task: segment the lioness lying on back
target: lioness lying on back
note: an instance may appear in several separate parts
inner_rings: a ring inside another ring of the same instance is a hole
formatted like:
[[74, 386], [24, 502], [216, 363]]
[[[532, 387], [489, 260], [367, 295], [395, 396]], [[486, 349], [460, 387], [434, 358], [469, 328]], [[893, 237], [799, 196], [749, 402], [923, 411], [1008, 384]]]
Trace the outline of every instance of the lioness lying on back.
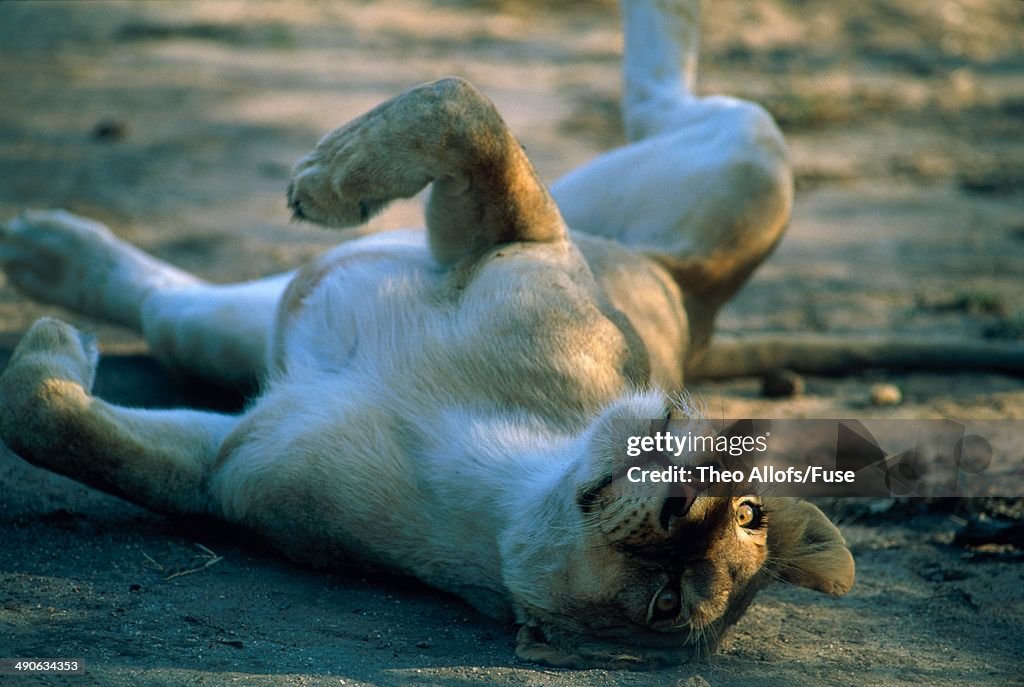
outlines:
[[212, 286], [121, 243], [103, 226], [62, 212], [26, 212], [2, 233], [0, 260], [10, 281], [32, 296], [137, 328], [163, 360], [222, 381], [262, 378], [261, 397], [239, 417], [187, 410], [143, 411], [114, 406], [90, 395], [97, 357], [94, 343], [58, 320], [42, 319], [24, 336], [0, 380], [0, 437], [15, 453], [37, 464], [165, 513], [215, 516], [251, 527], [295, 559], [320, 566], [356, 558], [397, 569], [460, 595], [482, 611], [522, 623], [517, 652], [524, 658], [559, 665], [649, 666], [684, 661], [699, 647], [711, 647], [768, 580], [781, 579], [838, 596], [853, 583], [853, 561], [836, 528], [810, 503], [738, 493], [724, 498], [621, 481], [627, 437], [647, 432], [652, 418], [699, 421], [694, 411], [663, 393], [682, 386], [684, 366], [707, 343], [715, 313], [775, 244], [789, 216], [790, 180], [780, 136], [768, 116], [752, 105], [727, 99], [696, 99], [679, 86], [678, 63], [693, 63], [695, 8], [634, 1], [626, 5], [627, 120], [636, 141], [575, 172], [548, 192], [491, 103], [464, 80], [448, 79], [414, 88], [328, 135], [295, 168], [288, 199], [297, 217], [333, 226], [361, 223], [392, 198], [410, 196], [431, 183], [426, 230], [385, 233], [346, 242], [299, 272], [243, 285]]

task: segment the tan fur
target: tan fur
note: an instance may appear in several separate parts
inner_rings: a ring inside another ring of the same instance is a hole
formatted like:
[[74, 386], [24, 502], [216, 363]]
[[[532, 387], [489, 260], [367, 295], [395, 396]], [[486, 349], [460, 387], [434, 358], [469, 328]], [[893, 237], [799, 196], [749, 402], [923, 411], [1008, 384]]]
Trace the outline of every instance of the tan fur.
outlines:
[[[297, 274], [223, 288], [203, 283], [118, 242], [106, 228], [63, 212], [26, 213], [0, 233], [0, 261], [12, 283], [40, 298], [138, 327], [163, 360], [226, 382], [261, 377], [261, 393], [240, 417], [184, 410], [139, 411], [107, 404], [89, 394], [97, 357], [89, 340], [59, 320], [42, 319], [25, 335], [0, 379], [0, 438], [25, 460], [164, 512], [217, 517], [250, 527], [297, 561], [322, 567], [357, 560], [389, 567], [461, 596], [483, 612], [522, 623], [517, 654], [557, 666], [647, 667], [675, 663], [712, 649], [765, 583], [777, 579], [838, 595], [853, 584], [853, 562], [839, 532], [813, 505], [740, 493], [723, 496], [670, 491], [668, 485], [637, 485], [622, 479], [626, 437], [649, 431], [652, 417], [703, 426], [698, 413], [667, 393], [682, 389], [685, 362], [704, 348], [718, 308], [774, 246], [786, 224], [791, 188], [781, 137], [763, 111], [733, 101], [683, 102], [685, 112], [660, 143], [692, 144], [699, 154], [678, 150], [650, 178], [669, 184], [653, 212], [678, 214], [645, 223], [647, 187], [623, 186], [620, 171], [648, 164], [648, 150], [640, 145], [587, 168], [549, 193], [489, 100], [463, 79], [446, 79], [412, 89], [326, 136], [295, 168], [288, 199], [297, 217], [331, 226], [356, 225], [394, 198], [410, 196], [431, 183], [426, 232], [397, 232], [348, 240]], [[677, 190], [671, 185], [714, 172], [732, 184], [710, 193]], [[767, 511], [757, 528], [739, 523], [741, 508]], [[573, 202], [573, 186], [591, 184], [591, 205]], [[721, 147], [702, 149], [707, 131], [724, 131]], [[49, 283], [44, 275], [55, 267], [78, 280]], [[82, 298], [81, 283], [112, 285]], [[605, 207], [613, 189], [631, 201]], [[617, 212], [627, 212], [620, 225], [604, 225]], [[575, 218], [569, 232], [558, 206]], [[705, 458], [684, 454], [683, 465]]]

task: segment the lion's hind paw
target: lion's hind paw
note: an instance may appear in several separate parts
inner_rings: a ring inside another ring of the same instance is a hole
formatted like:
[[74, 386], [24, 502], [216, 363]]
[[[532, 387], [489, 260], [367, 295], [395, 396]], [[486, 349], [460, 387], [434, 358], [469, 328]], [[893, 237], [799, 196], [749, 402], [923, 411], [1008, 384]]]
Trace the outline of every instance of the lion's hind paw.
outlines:
[[[23, 337], [15, 349], [6, 368], [0, 378], [0, 389], [4, 398], [11, 398], [25, 393], [29, 388], [38, 386], [40, 382], [53, 379], [71, 382], [89, 391], [93, 384], [99, 355], [95, 337], [80, 331], [70, 325], [52, 317], [45, 317], [36, 321]], [[8, 388], [16, 384], [18, 388]]]

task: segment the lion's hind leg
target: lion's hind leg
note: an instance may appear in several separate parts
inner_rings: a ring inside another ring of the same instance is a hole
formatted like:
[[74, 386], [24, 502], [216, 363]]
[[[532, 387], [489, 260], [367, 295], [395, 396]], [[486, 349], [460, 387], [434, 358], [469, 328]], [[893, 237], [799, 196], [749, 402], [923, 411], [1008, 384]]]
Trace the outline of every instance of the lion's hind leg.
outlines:
[[201, 515], [216, 513], [206, 488], [209, 469], [224, 438], [238, 422], [236, 417], [196, 411], [127, 409], [103, 401], [90, 395], [98, 355], [93, 341], [70, 326], [52, 318], [43, 318], [33, 325], [16, 348], [0, 380], [0, 438], [12, 451], [30, 462], [157, 511], [176, 514]]
[[61, 306], [93, 317], [140, 330], [142, 325], [142, 303], [151, 292], [164, 288], [189, 286], [201, 283], [199, 279], [145, 253], [118, 238], [102, 223], [61, 210], [34, 210], [23, 212], [6, 226], [0, 225], [0, 267], [12, 285], [36, 300]]
[[153, 355], [170, 366], [231, 387], [248, 388], [265, 374], [267, 345], [277, 303], [291, 277], [290, 273], [238, 284], [210, 284], [121, 240], [102, 223], [61, 210], [28, 210], [0, 229], [0, 268], [11, 285], [32, 298], [127, 327], [143, 334]]

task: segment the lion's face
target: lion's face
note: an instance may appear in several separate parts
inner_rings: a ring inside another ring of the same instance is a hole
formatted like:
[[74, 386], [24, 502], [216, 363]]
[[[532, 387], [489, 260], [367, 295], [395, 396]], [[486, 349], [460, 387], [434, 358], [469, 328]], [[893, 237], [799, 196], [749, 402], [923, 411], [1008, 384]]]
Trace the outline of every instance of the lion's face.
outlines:
[[609, 429], [620, 423], [606, 423], [590, 436], [585, 468], [574, 488], [575, 506], [579, 511], [578, 539], [567, 538], [560, 570], [542, 581], [549, 594], [526, 609], [529, 618], [519, 637], [517, 652], [521, 658], [559, 666], [646, 667], [681, 663], [714, 650], [725, 630], [739, 619], [759, 589], [775, 578], [837, 595], [844, 593], [853, 583], [853, 561], [839, 532], [815, 506], [789, 497], [763, 497], [749, 493], [709, 495], [681, 484], [636, 484], [622, 478], [621, 427]]
[[576, 555], [570, 558], [558, 598], [558, 611], [545, 616], [528, 636], [522, 637], [536, 645], [530, 652], [520, 642], [520, 656], [549, 663], [596, 664], [653, 665], [684, 662], [694, 655], [713, 651], [723, 631], [740, 617], [758, 589], [767, 581], [768, 536], [771, 514], [759, 497], [667, 496], [654, 508], [613, 509], [593, 521]]

